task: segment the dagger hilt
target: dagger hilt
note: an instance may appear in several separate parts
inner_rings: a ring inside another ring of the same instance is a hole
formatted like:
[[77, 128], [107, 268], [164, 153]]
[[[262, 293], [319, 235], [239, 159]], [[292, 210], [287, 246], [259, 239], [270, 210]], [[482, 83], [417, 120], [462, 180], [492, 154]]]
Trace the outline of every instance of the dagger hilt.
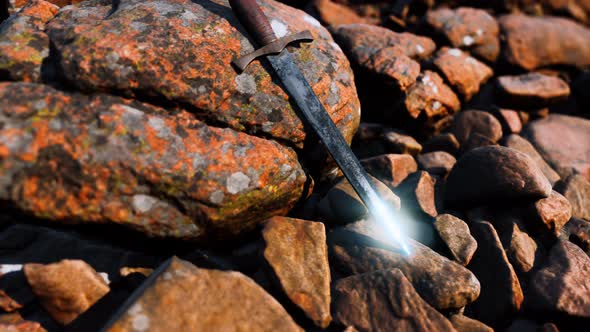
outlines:
[[233, 11], [240, 22], [246, 29], [253, 39], [262, 47], [275, 41], [276, 39], [273, 29], [268, 19], [255, 0], [229, 0], [229, 3]]
[[239, 71], [245, 70], [249, 63], [258, 57], [280, 53], [288, 45], [295, 42], [311, 42], [313, 39], [311, 34], [308, 30], [280, 38], [276, 37], [271, 24], [266, 16], [255, 0], [229, 0], [229, 3], [235, 15], [260, 48], [233, 61], [233, 63]]

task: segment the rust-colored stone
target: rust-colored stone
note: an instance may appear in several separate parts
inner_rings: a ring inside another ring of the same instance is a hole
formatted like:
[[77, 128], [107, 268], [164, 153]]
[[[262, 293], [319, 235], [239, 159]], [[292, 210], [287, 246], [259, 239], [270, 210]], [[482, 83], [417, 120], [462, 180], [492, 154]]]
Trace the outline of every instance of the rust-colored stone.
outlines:
[[568, 241], [559, 241], [551, 250], [548, 258], [543, 267], [536, 272], [532, 277], [528, 287], [526, 306], [531, 312], [548, 315], [566, 315], [572, 318], [583, 318], [588, 319], [590, 315], [590, 258], [580, 248]]
[[582, 68], [590, 66], [590, 30], [573, 21], [563, 18], [545, 16], [539, 17], [512, 14], [499, 17], [499, 23], [507, 44], [503, 50], [504, 56], [509, 63], [519, 66], [527, 70], [553, 65], [567, 65]]
[[[435, 46], [431, 39], [421, 37], [408, 33], [397, 33], [384, 28], [365, 24], [348, 24], [334, 27], [334, 37], [349, 57], [353, 65], [361, 71], [357, 75], [371, 81], [376, 79], [382, 84], [391, 85], [402, 91], [404, 91], [415, 82], [420, 72], [420, 66], [416, 60], [430, 55], [434, 50]], [[363, 85], [358, 88], [364, 89]]]
[[355, 275], [379, 270], [399, 268], [412, 284], [420, 296], [437, 310], [458, 309], [472, 302], [479, 296], [480, 286], [479, 282], [471, 272], [459, 264], [440, 255], [424, 245], [410, 239], [409, 244], [411, 253], [409, 257], [400, 251], [398, 246], [391, 239], [391, 235], [376, 223], [371, 221], [361, 221], [333, 230], [328, 235], [328, 239], [330, 254], [330, 262], [333, 269], [345, 276]]
[[125, 277], [132, 274], [137, 273], [144, 275], [145, 277], [149, 277], [149, 275], [153, 272], [152, 268], [132, 267], [122, 267], [119, 272], [122, 277]]
[[93, 268], [83, 261], [79, 260], [64, 260], [59, 262], [47, 265], [37, 264], [28, 264], [24, 265], [23, 270], [28, 282], [44, 308], [51, 315], [53, 319], [63, 325], [67, 325], [83, 313], [102, 297], [110, 291], [109, 287], [104, 280]]
[[391, 30], [381, 27], [365, 24], [348, 24], [334, 27], [334, 37], [338, 43], [342, 46], [345, 51], [352, 55], [353, 62], [364, 63], [370, 59], [377, 51], [392, 47], [400, 47], [404, 54], [409, 57], [416, 60], [428, 58], [434, 51], [436, 47], [435, 43], [428, 37], [419, 36], [409, 33], [397, 33]]
[[557, 183], [555, 187], [556, 191], [560, 192], [568, 201], [572, 207], [572, 215], [577, 218], [585, 219], [590, 221], [590, 181], [585, 177], [579, 174], [575, 174], [566, 178], [561, 182]]
[[430, 176], [428, 172], [423, 171], [419, 171], [412, 174], [399, 185], [395, 192], [399, 195], [402, 203], [402, 208], [411, 211], [418, 211], [424, 213], [429, 216], [434, 217], [438, 214], [435, 204], [435, 187], [436, 180]]
[[361, 17], [353, 10], [348, 7], [332, 1], [330, 0], [312, 0], [306, 7], [306, 11], [308, 12], [317, 18], [324, 24], [330, 26], [335, 26], [344, 24], [348, 24], [369, 23], [366, 18]]
[[523, 131], [523, 136], [530, 140], [544, 159], [549, 163], [562, 178], [566, 178], [573, 173], [578, 173], [590, 180], [590, 140], [590, 120], [579, 117], [570, 116], [559, 114], [551, 114], [546, 118], [533, 121], [528, 124]]
[[514, 110], [508, 109], [497, 109], [492, 112], [500, 122], [502, 126], [502, 130], [504, 134], [508, 135], [509, 134], [517, 134], [521, 132], [523, 125], [522, 121], [519, 115], [519, 112]]
[[265, 222], [262, 234], [265, 244], [263, 255], [270, 268], [272, 275], [278, 282], [281, 288], [291, 301], [304, 311], [307, 316], [319, 327], [326, 328], [331, 322], [330, 305], [330, 272], [326, 242], [325, 228], [322, 223], [283, 217], [273, 217]]
[[499, 90], [499, 94], [505, 104], [517, 108], [536, 109], [560, 102], [566, 100], [570, 93], [570, 89], [567, 83], [558, 77], [545, 75], [540, 73], [528, 73], [526, 74], [511, 76], [501, 76], [497, 78]]
[[461, 145], [464, 151], [469, 150], [464, 146], [468, 145], [470, 139], [477, 134], [484, 137], [492, 143], [496, 143], [502, 136], [502, 128], [500, 123], [494, 116], [487, 112], [474, 110], [467, 111], [463, 111], [455, 116], [451, 127], [451, 131], [455, 136]]
[[138, 293], [128, 307], [114, 317], [110, 325], [105, 327], [105, 331], [114, 332], [141, 331], [285, 331], [303, 331], [293, 320], [281, 305], [261, 287], [251, 279], [239, 272], [201, 269], [187, 262], [174, 257], [162, 269], [149, 286]]
[[455, 329], [459, 332], [493, 332], [494, 330], [490, 327], [476, 320], [460, 314], [455, 314], [450, 317], [450, 321]]
[[430, 174], [438, 176], [445, 178], [452, 169], [457, 159], [450, 154], [446, 152], [442, 151], [435, 151], [418, 155], [417, 158], [418, 164], [421, 169], [426, 171]]
[[477, 248], [477, 241], [471, 236], [469, 228], [464, 221], [450, 214], [442, 214], [437, 216], [434, 225], [437, 232], [446, 245], [450, 252], [453, 259], [465, 267], [470, 262]]
[[529, 156], [537, 165], [543, 173], [551, 183], [552, 185], [556, 183], [560, 178], [559, 174], [556, 173], [547, 163], [531, 143], [525, 139], [518, 135], [513, 134], [504, 138], [503, 142], [505, 146], [519, 151]]
[[489, 325], [496, 326], [504, 321], [511, 319], [519, 310], [524, 298], [519, 281], [511, 264], [505, 252], [495, 229], [489, 222], [479, 221], [472, 221], [471, 226], [471, 232], [477, 241], [478, 247], [468, 267], [477, 277], [481, 283], [481, 293], [478, 299], [469, 306], [468, 310], [473, 313], [473, 317]]
[[407, 154], [415, 156], [422, 150], [422, 146], [411, 136], [396, 130], [386, 130], [383, 134], [382, 140], [384, 144], [387, 151], [391, 153], [403, 154]]
[[9, 314], [0, 314], [0, 331], [7, 332], [46, 332], [46, 329], [43, 328], [40, 323], [31, 321], [27, 321], [23, 319], [21, 315], [17, 313], [13, 313]]
[[185, 111], [178, 111], [173, 115], [163, 109], [121, 98], [102, 95], [90, 96], [63, 93], [46, 86], [22, 83], [0, 83], [0, 117], [4, 124], [0, 132], [0, 164], [3, 170], [0, 174], [0, 197], [25, 212], [48, 220], [93, 223], [111, 222], [130, 227], [150, 235], [211, 240], [216, 237], [233, 236], [254, 227], [256, 223], [274, 215], [286, 213], [301, 197], [306, 177], [293, 151], [275, 142], [227, 129], [209, 127]]
[[403, 49], [398, 46], [391, 46], [379, 50], [372, 54], [368, 61], [358, 65], [368, 72], [378, 77], [382, 80], [381, 84], [395, 84], [401, 91], [406, 91], [411, 85], [415, 83], [417, 78], [420, 73], [420, 65], [415, 61], [406, 55]]
[[50, 42], [48, 37], [43, 31], [47, 22], [54, 17], [59, 8], [49, 2], [42, 0], [32, 0], [16, 14], [7, 19], [0, 27], [0, 79], [5, 79], [18, 81], [37, 82], [41, 81], [41, 67], [44, 60], [49, 54], [49, 46]]
[[412, 285], [399, 269], [392, 269], [366, 273], [341, 279], [335, 282], [334, 316], [336, 321], [343, 325], [351, 325], [362, 331], [435, 331], [454, 332], [455, 330], [449, 321], [421, 298]]
[[520, 222], [511, 222], [512, 227], [508, 227], [509, 229], [505, 230], [504, 234], [500, 234], [501, 240], [508, 258], [518, 276], [522, 276], [530, 272], [535, 265], [538, 252], [538, 246], [532, 237], [529, 236], [526, 232], [521, 229]]
[[562, 229], [562, 232], [560, 238], [566, 240], [568, 240], [577, 245], [585, 252], [590, 256], [590, 221], [588, 221], [576, 218], [572, 218]]
[[[113, 15], [108, 15], [112, 9], [111, 2], [85, 2], [63, 8], [58, 16], [47, 27], [47, 32], [55, 46], [63, 76], [72, 86], [85, 91], [110, 91], [128, 97], [153, 99], [178, 104], [209, 122], [220, 123], [236, 130], [268, 136], [302, 147], [306, 136], [302, 120], [292, 108], [287, 94], [271, 72], [257, 60], [250, 64], [245, 72], [238, 75], [230, 63], [240, 56], [253, 51], [254, 47], [243, 33], [243, 29], [237, 30], [241, 25], [225, 0], [197, 0], [193, 1], [175, 0], [133, 0], [121, 2]], [[311, 16], [286, 5], [270, 0], [264, 0], [259, 3], [279, 37], [307, 29], [311, 31], [315, 41], [292, 49], [296, 63], [349, 143], [359, 123], [360, 112], [353, 75], [345, 55], [333, 41], [331, 35]]]
[[449, 175], [446, 184], [445, 199], [447, 203], [457, 205], [486, 205], [495, 202], [509, 202], [513, 199], [538, 199], [548, 197], [551, 193], [552, 188], [551, 184], [536, 165], [532, 159], [519, 151], [504, 147], [494, 146], [489, 146], [470, 150], [459, 159]]
[[0, 309], [1, 309], [6, 312], [13, 312], [17, 310], [22, 308], [22, 305], [12, 298], [7, 294], [6, 294], [4, 290], [0, 289]]
[[460, 101], [452, 90], [444, 83], [442, 78], [436, 73], [426, 69], [421, 75], [415, 84], [409, 88], [404, 104], [407, 111], [410, 116], [415, 119], [422, 115], [429, 122], [433, 122], [436, 120], [455, 113], [460, 110]]
[[535, 226], [542, 229], [547, 232], [551, 233], [556, 236], [560, 234], [561, 228], [569, 221], [572, 216], [572, 207], [567, 199], [556, 191], [552, 191], [549, 197], [541, 199], [537, 201], [529, 206], [526, 220], [531, 224], [535, 224]]
[[490, 62], [494, 62], [498, 56], [500, 51], [500, 45], [498, 37], [499, 31], [498, 24], [494, 18], [484, 10], [465, 7], [461, 7], [454, 9], [443, 8], [427, 12], [426, 20], [431, 27], [438, 33], [445, 36], [451, 44], [454, 47], [467, 49], [477, 56], [482, 58]]
[[422, 152], [426, 153], [438, 151], [443, 151], [447, 152], [452, 155], [454, 155], [458, 153], [460, 146], [459, 142], [453, 133], [443, 133], [434, 136], [429, 139], [423, 143], [423, 148]]
[[414, 158], [408, 154], [385, 154], [361, 160], [363, 167], [372, 175], [392, 187], [396, 187], [412, 173], [417, 171], [417, 164]]
[[492, 77], [493, 73], [492, 69], [483, 63], [470, 56], [466, 53], [457, 48], [442, 47], [436, 54], [434, 59], [434, 63], [443, 74], [452, 87], [456, 88], [458, 92], [462, 95], [465, 100], [470, 100], [472, 96], [478, 93], [481, 85], [485, 83], [488, 79]]

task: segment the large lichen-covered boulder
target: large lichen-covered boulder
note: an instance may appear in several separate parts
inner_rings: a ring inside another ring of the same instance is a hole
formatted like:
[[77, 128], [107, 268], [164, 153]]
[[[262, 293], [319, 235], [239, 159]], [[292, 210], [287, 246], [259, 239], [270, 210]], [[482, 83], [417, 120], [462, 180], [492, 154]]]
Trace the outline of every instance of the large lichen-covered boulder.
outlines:
[[247, 230], [262, 218], [285, 213], [301, 197], [306, 178], [294, 151], [275, 142], [225, 128], [210, 127], [183, 110], [170, 115], [166, 110], [135, 101], [106, 95], [85, 96], [80, 94], [61, 92], [44, 85], [25, 83], [0, 83], [0, 168], [0, 199], [29, 214], [50, 220], [69, 222], [118, 223], [154, 236], [202, 239], [206, 237], [228, 236]]
[[[306, 135], [301, 119], [294, 110], [286, 93], [260, 61], [255, 61], [239, 76], [230, 64], [232, 60], [253, 51], [254, 47], [225, 0], [135, 0], [123, 1], [115, 8], [110, 0], [90, 0], [63, 9], [47, 26], [47, 32], [55, 46], [64, 77], [72, 86], [85, 91], [106, 91], [130, 97], [145, 98], [178, 104], [206, 120], [226, 125], [234, 129], [276, 138], [298, 147], [302, 146]], [[359, 104], [352, 74], [346, 57], [318, 21], [303, 12], [271, 0], [259, 1], [278, 37], [309, 29], [315, 39], [313, 43], [302, 44], [296, 51], [296, 62], [345, 137], [350, 142], [359, 121]]]
[[[64, 7], [39, 30], [48, 37], [52, 48], [33, 70], [51, 74], [41, 77], [42, 84], [0, 83], [0, 198], [12, 208], [46, 220], [70, 223], [117, 223], [133, 228], [152, 236], [210, 240], [233, 237], [251, 229], [259, 222], [273, 216], [286, 214], [306, 193], [310, 179], [303, 170], [298, 155], [299, 149], [320, 147], [314, 140], [307, 140], [302, 120], [270, 67], [257, 59], [240, 75], [229, 62], [255, 49], [225, 0], [132, 0], [126, 1], [90, 0]], [[351, 141], [359, 121], [359, 103], [349, 62], [330, 35], [315, 19], [301, 11], [270, 0], [264, 0], [260, 3], [278, 37], [308, 29], [315, 38], [314, 42], [290, 47], [299, 66], [346, 139]], [[315, 174], [327, 169], [328, 161], [314, 160], [307, 169]]]

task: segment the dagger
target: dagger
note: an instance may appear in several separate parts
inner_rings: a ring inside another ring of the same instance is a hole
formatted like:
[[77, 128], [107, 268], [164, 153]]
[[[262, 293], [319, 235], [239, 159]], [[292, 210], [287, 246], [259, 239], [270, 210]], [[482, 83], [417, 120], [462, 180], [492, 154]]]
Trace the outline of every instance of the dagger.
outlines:
[[268, 60], [282, 83], [285, 90], [298, 107], [306, 121], [318, 136], [366, 207], [375, 221], [381, 224], [388, 233], [390, 239], [397, 243], [403, 252], [409, 256], [410, 252], [408, 244], [393, 209], [380, 198], [373, 186], [368, 175], [352, 151], [307, 81], [302, 72], [297, 66], [292, 55], [286, 48], [288, 44], [299, 41], [311, 41], [311, 34], [307, 31], [281, 38], [277, 38], [267, 18], [255, 0], [229, 0], [229, 4], [237, 18], [260, 48], [254, 52], [234, 61], [234, 65], [240, 70], [244, 70], [248, 64], [256, 58], [263, 57]]

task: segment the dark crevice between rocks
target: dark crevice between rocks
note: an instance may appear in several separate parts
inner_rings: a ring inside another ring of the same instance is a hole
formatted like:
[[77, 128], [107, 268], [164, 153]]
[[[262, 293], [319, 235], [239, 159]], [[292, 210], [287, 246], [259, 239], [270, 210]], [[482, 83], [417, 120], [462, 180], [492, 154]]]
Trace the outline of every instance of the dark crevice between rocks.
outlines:
[[[81, 257], [77, 249], [79, 245], [62, 247], [60, 252], [46, 252], [37, 257], [28, 257], [32, 253], [28, 249], [36, 244], [44, 232], [54, 232], [62, 235], [65, 242], [76, 238], [79, 243], [84, 243], [97, 248], [101, 247], [124, 251], [133, 256], [132, 266], [155, 268], [165, 259], [174, 255], [187, 260], [200, 267], [224, 270], [242, 270], [231, 252], [257, 240], [257, 232], [246, 233], [244, 237], [236, 241], [219, 242], [210, 244], [206, 247], [199, 243], [175, 238], [153, 238], [122, 225], [113, 223], [95, 224], [63, 222], [56, 220], [48, 224], [47, 220], [32, 216], [25, 211], [10, 206], [4, 202], [0, 202], [2, 213], [7, 227], [32, 225], [39, 232], [34, 234], [26, 233], [27, 239], [14, 239], [14, 244], [5, 242], [0, 247], [0, 264], [20, 264], [30, 262], [50, 263], [64, 259], [83, 259], [92, 264], [88, 257]], [[11, 255], [12, 251], [23, 253], [18, 258], [8, 261], [1, 256]], [[25, 234], [20, 230], [19, 235]], [[111, 276], [113, 280], [118, 279]]]
[[57, 50], [55, 45], [50, 39], [49, 44], [49, 55], [43, 59], [41, 66], [41, 81], [46, 84], [56, 88], [56, 89], [63, 88], [60, 83], [63, 81], [63, 71], [59, 70], [59, 65], [58, 65], [61, 61], [61, 54]]
[[105, 20], [109, 19], [111, 15], [113, 15], [119, 8], [120, 4], [120, 0], [112, 0], [111, 8], [104, 19]]
[[9, 0], [1, 0], [0, 3], [0, 23], [1, 23], [9, 17], [9, 13], [8, 8], [9, 4]]
[[62, 331], [60, 325], [55, 321], [51, 317], [41, 306], [28, 283], [23, 271], [22, 270], [3, 274], [0, 280], [0, 288], [11, 298], [23, 306], [23, 308], [19, 310], [19, 314], [26, 320], [40, 323], [47, 331]]

